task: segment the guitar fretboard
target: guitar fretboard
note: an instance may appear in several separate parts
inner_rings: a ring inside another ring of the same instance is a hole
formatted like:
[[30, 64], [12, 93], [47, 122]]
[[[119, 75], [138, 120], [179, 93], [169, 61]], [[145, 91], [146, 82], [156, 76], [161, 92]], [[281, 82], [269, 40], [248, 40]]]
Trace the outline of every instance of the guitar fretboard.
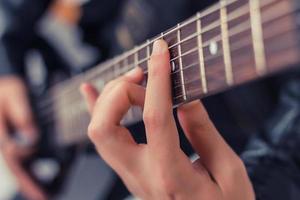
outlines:
[[[233, 86], [244, 83], [265, 75], [279, 71], [289, 66], [299, 63], [298, 27], [295, 19], [299, 8], [294, 0], [221, 0], [220, 2], [188, 19], [169, 30], [133, 49], [102, 64], [89, 71], [55, 87], [51, 92], [51, 99], [57, 124], [57, 130], [60, 142], [64, 144], [86, 140], [86, 129], [89, 119], [82, 99], [78, 92], [78, 88], [81, 82], [87, 81], [92, 83], [101, 91], [106, 83], [115, 78], [120, 76], [135, 67], [141, 67], [146, 75], [147, 73], [148, 61], [152, 51], [153, 42], [158, 39], [163, 39], [168, 42], [171, 59], [172, 74], [171, 72], [173, 101], [175, 107], [187, 102], [217, 93]], [[122, 122], [127, 125], [140, 120], [141, 112], [135, 108], [130, 111]]]

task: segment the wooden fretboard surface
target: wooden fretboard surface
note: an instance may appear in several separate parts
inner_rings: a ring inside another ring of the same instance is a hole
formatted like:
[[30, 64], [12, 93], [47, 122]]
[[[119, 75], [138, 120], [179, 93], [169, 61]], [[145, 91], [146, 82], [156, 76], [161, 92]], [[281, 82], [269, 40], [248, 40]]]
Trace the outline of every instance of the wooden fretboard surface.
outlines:
[[[86, 130], [89, 119], [84, 103], [78, 91], [79, 84], [86, 81], [92, 82], [101, 91], [105, 84], [111, 80], [138, 66], [147, 74], [147, 62], [152, 51], [153, 41], [162, 38], [168, 42], [171, 56], [173, 97], [174, 107], [184, 103], [210, 95], [258, 78], [267, 74], [273, 73], [299, 63], [299, 30], [295, 19], [298, 9], [294, 0], [223, 0], [208, 9], [198, 13], [194, 16], [173, 28], [137, 47], [100, 65], [89, 71], [55, 87], [50, 92], [50, 96], [43, 106], [51, 105], [49, 109], [53, 115], [56, 122], [56, 127], [59, 144], [71, 144], [87, 140]], [[141, 111], [135, 108], [130, 111], [123, 121], [126, 125], [134, 123], [141, 119]]]

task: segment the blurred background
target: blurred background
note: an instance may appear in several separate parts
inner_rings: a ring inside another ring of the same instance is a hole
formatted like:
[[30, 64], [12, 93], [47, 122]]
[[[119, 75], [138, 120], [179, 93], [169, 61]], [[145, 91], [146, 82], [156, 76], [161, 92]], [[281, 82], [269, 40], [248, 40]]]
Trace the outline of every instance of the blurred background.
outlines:
[[[169, 0], [13, 0], [0, 0], [0, 83], [0, 91], [10, 90], [10, 84], [1, 82], [6, 77], [18, 77], [26, 87], [31, 97], [43, 94], [50, 86], [61, 81], [67, 77], [75, 76], [112, 57], [132, 48], [137, 45], [184, 20], [199, 11], [216, 2], [216, 0], [172, 0], [171, 4]], [[263, 171], [259, 169], [260, 174], [266, 173], [264, 170], [273, 171], [268, 173], [278, 174], [276, 168], [278, 161], [272, 160], [277, 154], [274, 149], [283, 134], [294, 125], [287, 120], [280, 128], [272, 126], [279, 124], [280, 119], [269, 118], [276, 116], [292, 116], [284, 114], [291, 110], [295, 111], [293, 117], [298, 117], [299, 106], [299, 73], [287, 73], [277, 76], [271, 77], [236, 88], [227, 92], [207, 98], [203, 101], [213, 121], [226, 140], [238, 154], [242, 156], [254, 180], [261, 183], [260, 179], [256, 175], [256, 169], [263, 157], [268, 157], [271, 167], [262, 165]], [[67, 177], [63, 176], [64, 181], [55, 182], [55, 187], [64, 182], [57, 199], [129, 199], [130, 195], [120, 180], [95, 152], [91, 145], [81, 145], [66, 162], [69, 168]], [[19, 195], [20, 188], [18, 182], [19, 177], [14, 176], [1, 155], [0, 158], [0, 200], [19, 199], [24, 199], [23, 195]], [[142, 122], [130, 127], [137, 141], [145, 141], [144, 135], [138, 134], [144, 132]], [[57, 167], [52, 161], [47, 160], [37, 170], [50, 175]], [[186, 154], [193, 157], [193, 151], [181, 131], [181, 145]], [[290, 176], [266, 183], [266, 191], [275, 191], [273, 183], [283, 181], [291, 181]], [[291, 134], [286, 137], [288, 141], [300, 141]], [[39, 112], [32, 103], [33, 114], [38, 116]], [[0, 97], [9, 101], [14, 101], [3, 93]], [[277, 133], [276, 142], [271, 138]], [[294, 102], [286, 94], [296, 98]], [[288, 171], [288, 163], [284, 169]], [[286, 112], [283, 108], [290, 108]], [[289, 143], [285, 141], [282, 145]], [[286, 151], [284, 155], [290, 154]], [[49, 76], [53, 77], [50, 81]], [[61, 156], [65, 153], [60, 152]]]

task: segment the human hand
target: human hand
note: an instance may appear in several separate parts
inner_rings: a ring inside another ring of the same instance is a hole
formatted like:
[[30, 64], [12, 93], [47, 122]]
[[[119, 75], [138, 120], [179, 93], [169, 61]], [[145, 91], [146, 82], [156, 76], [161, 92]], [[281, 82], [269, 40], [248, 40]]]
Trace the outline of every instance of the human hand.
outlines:
[[[139, 68], [107, 84], [99, 97], [95, 88], [88, 84], [82, 85], [81, 90], [87, 102], [92, 118], [88, 130], [88, 134], [102, 158], [114, 169], [124, 182], [131, 193], [142, 199], [190, 199], [213, 200], [251, 200], [255, 199], [253, 190], [243, 163], [222, 138], [214, 126], [200, 101], [193, 102], [178, 108], [178, 118], [183, 129], [193, 147], [200, 157], [193, 164], [180, 148], [178, 133], [172, 111], [172, 106], [169, 55], [167, 44], [160, 39], [154, 44], [153, 53], [149, 62], [148, 81], [146, 90], [138, 84], [143, 80], [143, 73]], [[143, 120], [145, 124], [147, 140], [147, 144], [137, 144], [132, 137], [128, 129], [120, 125], [120, 121], [128, 110], [133, 104], [143, 108]]]
[[[6, 76], [0, 78], [0, 149], [8, 166], [16, 178], [20, 189], [24, 196], [31, 200], [41, 200], [45, 199], [45, 196], [40, 188], [34, 182], [27, 173], [22, 166], [22, 161], [28, 157], [33, 152], [32, 146], [37, 140], [37, 129], [34, 123], [33, 117], [27, 95], [27, 91], [25, 85], [21, 79], [15, 76]], [[18, 135], [15, 135], [20, 139], [18, 140], [9, 133], [11, 127], [14, 129]]]
[[56, 0], [58, 1], [54, 1], [51, 7], [50, 12], [57, 18], [63, 22], [67, 23], [71, 25], [76, 25], [79, 21], [81, 17], [82, 13], [81, 9], [80, 4], [78, 1], [70, 0]]

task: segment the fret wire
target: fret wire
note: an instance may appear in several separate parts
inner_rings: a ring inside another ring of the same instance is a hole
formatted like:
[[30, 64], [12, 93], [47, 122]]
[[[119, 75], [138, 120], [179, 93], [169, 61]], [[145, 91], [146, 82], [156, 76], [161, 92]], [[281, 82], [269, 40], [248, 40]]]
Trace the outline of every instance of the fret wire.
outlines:
[[[209, 9], [209, 8], [201, 13], [201, 12], [197, 15], [191, 18], [190, 21], [187, 21], [180, 24], [170, 30], [166, 32], [161, 33], [160, 35], [155, 37], [152, 39], [146, 40], [150, 42], [149, 43], [147, 42], [137, 47], [137, 52], [150, 44], [155, 42], [157, 40], [162, 39], [162, 35], [166, 36], [172, 33], [173, 33], [179, 29], [204, 17], [220, 9], [220, 5], [216, 4], [216, 5], [210, 7], [213, 8], [210, 12]], [[237, 16], [237, 14], [229, 14], [231, 15], [227, 18], [230, 20], [233, 20], [238, 17], [242, 16], [242, 14], [247, 14], [240, 11], [241, 16]], [[210, 24], [210, 29], [202, 29], [204, 30], [203, 33], [204, 33], [218, 27], [215, 22], [212, 27]], [[261, 7], [265, 6], [277, 0], [267, 0], [269, 1], [262, 2], [262, 6]], [[239, 0], [228, 0], [227, 2], [227, 6], [228, 6]], [[248, 6], [242, 6], [239, 10], [246, 8]], [[132, 54], [136, 52], [134, 51], [133, 51]], [[220, 26], [220, 22], [218, 25]], [[174, 46], [169, 46], [172, 47]]]
[[[176, 31], [181, 28], [194, 22], [200, 18], [202, 18], [218, 10], [220, 6], [217, 4], [210, 7], [199, 15], [200, 16], [195, 16], [190, 19], [190, 21], [187, 21], [180, 24], [176, 27], [164, 33], [165, 36], [175, 32]], [[160, 35], [153, 38], [154, 39], [148, 40], [150, 41], [149, 43], [145, 43], [137, 47], [139, 48], [135, 49], [138, 51], [142, 49], [148, 45], [159, 39], [162, 39], [162, 35], [160, 33]], [[227, 2], [227, 5], [229, 5], [239, 0], [231, 0]], [[135, 53], [134, 49], [131, 53], [130, 50], [128, 53], [134, 54]], [[116, 56], [121, 60], [122, 60], [122, 57]], [[275, 0], [271, 0], [273, 1]]]
[[233, 83], [233, 78], [232, 65], [230, 49], [229, 38], [228, 33], [227, 14], [226, 0], [221, 0], [220, 3], [221, 7], [220, 9], [221, 27], [222, 44], [223, 48], [223, 56], [225, 68], [225, 72], [226, 80], [228, 85], [232, 85]]
[[123, 66], [126, 70], [126, 68], [129, 69], [128, 64], [129, 66], [128, 61], [128, 57], [129, 53], [127, 52], [124, 53], [124, 59], [123, 57], [122, 64], [125, 66]]
[[[178, 26], [172, 29], [172, 28], [168, 31], [165, 32], [165, 36], [166, 35], [173, 33], [179, 29], [183, 28], [183, 27], [188, 25], [198, 20], [199, 19], [204, 18], [204, 17], [217, 11], [220, 9], [220, 5], [219, 4], [215, 4], [209, 7], [205, 10], [199, 13], [201, 14], [197, 16], [197, 15], [192, 17], [184, 22], [183, 22]], [[228, 6], [238, 1], [239, 0], [228, 0], [227, 5]]]
[[206, 93], [208, 92], [207, 88], [207, 84], [205, 68], [204, 55], [203, 48], [202, 35], [200, 34], [202, 30], [201, 31], [201, 26], [200, 13], [197, 13], [198, 18], [197, 23], [197, 32], [198, 38], [197, 36], [198, 50], [198, 57], [200, 65], [199, 64], [200, 70], [200, 74], [202, 86], [203, 92]]
[[[214, 12], [219, 9], [219, 5], [217, 4], [215, 4], [202, 12], [199, 16], [196, 16], [187, 21], [180, 24], [180, 28], [206, 16], [209, 14]], [[110, 60], [107, 61], [102, 63], [101, 63], [88, 71], [85, 74], [88, 72], [91, 73], [86, 76], [90, 76], [95, 73], [102, 73], [100, 72], [104, 70], [104, 68], [110, 67], [109, 62], [110, 64]], [[70, 79], [60, 83], [60, 84], [55, 86], [50, 89], [49, 93], [51, 93], [52, 90], [57, 90], [60, 88], [62, 88], [68, 84], [73, 82], [75, 78], [75, 77], [70, 78]], [[276, 0], [266, 0], [261, 3], [261, 7], [265, 6], [275, 1]], [[138, 47], [138, 51], [139, 50], [145, 47], [149, 43], [144, 43]], [[175, 31], [178, 27], [175, 28], [165, 33], [165, 35], [167, 35]], [[230, 2], [229, 0], [227, 5], [229, 5], [237, 1], [238, 0], [231, 0]], [[156, 40], [160, 38], [162, 36], [160, 36], [152, 39], [150, 42], [151, 43]], [[122, 60], [122, 55], [114, 57], [120, 61]]]
[[[51, 118], [49, 118], [48, 116], [46, 116], [46, 119], [45, 119], [47, 122], [44, 122], [44, 119], [43, 121], [45, 125], [45, 123], [49, 122], [50, 123], [52, 120]], [[197, 92], [198, 91], [198, 89], [195, 89], [195, 90], [191, 90], [191, 92]], [[182, 96], [179, 95], [178, 97], [175, 97], [175, 98], [181, 98]], [[174, 105], [175, 108], [176, 107], [181, 104], [178, 104], [178, 105]], [[276, 34], [276, 35], [280, 35], [280, 34]], [[197, 80], [193, 80], [193, 81], [197, 81]], [[249, 44], [251, 44], [250, 42]], [[201, 92], [199, 91], [199, 92]], [[54, 119], [53, 120], [54, 120]]]
[[[191, 90], [191, 92], [198, 92], [199, 90], [199, 92], [201, 91], [197, 88], [198, 89]], [[180, 96], [179, 98], [181, 98]], [[250, 42], [250, 44], [251, 44], [251, 43]]]
[[[108, 68], [103, 66], [109, 66], [109, 64], [112, 62], [110, 61], [111, 60], [107, 61], [98, 65], [94, 68], [86, 72], [93, 72], [97, 70], [98, 72], [98, 73], [102, 71], [107, 70], [105, 69]], [[58, 89], [63, 87], [67, 84], [73, 82], [74, 76], [73, 79], [69, 79], [69, 80], [63, 82], [49, 90], [49, 94], [50, 94]], [[270, 3], [276, 1], [274, 0], [265, 0], [267, 1], [263, 1], [261, 7], [268, 5]], [[56, 100], [54, 99], [58, 97], [58, 94], [57, 94], [53, 96], [52, 94], [51, 101]], [[140, 49], [146, 45], [150, 46], [148, 44], [152, 42], [149, 40], [147, 41], [150, 41], [138, 48], [139, 49]], [[124, 56], [122, 55], [116, 57], [114, 58], [120, 61], [123, 60], [120, 58]], [[92, 73], [88, 74], [90, 76], [95, 73]], [[199, 18], [202, 18], [200, 17], [196, 17], [195, 20]], [[184, 25], [184, 23], [180, 25]], [[202, 15], [197, 15], [200, 16]], [[98, 67], [101, 66], [102, 66], [102, 67]], [[191, 21], [190, 23], [192, 23]]]
[[[271, 20], [271, 18], [267, 18], [267, 19], [268, 20], [264, 21], [265, 22]], [[282, 16], [281, 14], [280, 17]], [[240, 31], [242, 31], [241, 29]], [[237, 32], [237, 31], [236, 30], [236, 32]]]
[[[247, 30], [250, 30], [250, 27], [247, 25], [251, 22], [249, 21], [245, 21], [244, 23], [240, 24], [241, 26], [234, 28], [231, 29], [233, 30], [229, 32], [232, 33], [228, 36], [230, 37], [234, 37], [233, 36]], [[209, 46], [211, 42], [211, 41], [220, 42], [222, 39], [222, 37], [218, 35], [212, 38], [208, 41], [202, 44], [202, 48], [205, 48]], [[182, 54], [181, 56], [184, 56], [189, 55], [189, 53], [191, 53], [199, 49], [196, 47]], [[179, 56], [176, 57], [171, 59], [170, 58], [170, 62], [172, 62], [179, 59], [181, 57]], [[202, 34], [194, 34], [194, 38]], [[144, 59], [147, 60], [151, 57]]]
[[267, 72], [266, 71], [266, 60], [263, 36], [262, 24], [260, 8], [260, 4], [259, 0], [249, 0], [250, 13], [251, 25], [253, 43], [255, 62], [256, 64], [256, 68], [258, 75], [262, 75]]
[[[232, 51], [236, 51], [240, 49], [251, 45], [252, 43], [251, 39], [249, 40], [239, 41], [231, 45], [232, 48], [231, 49]], [[212, 59], [219, 58], [224, 55], [223, 54], [221, 51], [220, 53], [216, 54], [216, 55], [205, 58], [205, 61], [210, 61]], [[275, 37], [279, 37], [277, 36], [283, 33], [281, 32], [279, 33], [278, 33], [269, 37], [270, 38], [265, 38], [267, 39]], [[195, 65], [196, 63], [195, 63], [192, 64], [184, 67], [183, 70], [187, 69]], [[179, 70], [178, 70], [173, 73], [173, 74], [175, 73], [179, 73]], [[195, 47], [193, 52], [194, 52], [198, 49], [196, 48]], [[287, 31], [291, 31], [293, 30], [289, 30]], [[199, 63], [197, 63], [197, 64], [201, 64]], [[190, 53], [192, 53], [191, 51]]]
[[[202, 30], [200, 34], [203, 34], [219, 26], [220, 26], [220, 22], [221, 21], [217, 20], [218, 23], [213, 23], [213, 24], [208, 26]], [[196, 33], [195, 33], [182, 40], [179, 44], [178, 42], [171, 46], [169, 46], [169, 49], [174, 48], [176, 46], [177, 46], [182, 43], [194, 38], [195, 37], [199, 35]], [[229, 21], [242, 16], [244, 14], [249, 13], [247, 9], [246, 11], [248, 12], [241, 13], [243, 12], [239, 12], [240, 14], [240, 16], [236, 15], [230, 15], [228, 19], [229, 19]], [[145, 46], [146, 48], [149, 47], [150, 44], [154, 42], [154, 39], [153, 41], [147, 40], [147, 43], [146, 43], [140, 47], [137, 48], [140, 49]], [[149, 59], [150, 56], [149, 56], [146, 58], [141, 60], [138, 64], [141, 64]], [[157, 38], [162, 38], [162, 35], [161, 35]], [[243, 7], [239, 9], [241, 9], [246, 7], [247, 6], [243, 6]], [[199, 19], [201, 19], [201, 17], [196, 17]], [[178, 30], [178, 28], [175, 29]], [[122, 59], [123, 58], [119, 59], [122, 60]], [[272, 1], [274, 0], [270, 0]], [[165, 33], [164, 35], [166, 35]], [[133, 52], [135, 52], [134, 50]]]
[[[184, 82], [185, 82], [183, 68], [182, 58], [181, 53], [182, 55], [181, 49], [181, 45], [179, 45], [178, 48], [179, 62], [180, 74], [182, 85], [183, 99], [186, 100], [187, 98], [186, 94], [186, 90]], [[177, 39], [180, 43], [181, 39], [181, 29], [178, 29], [177, 32]], [[179, 24], [178, 25], [179, 27]]]
[[[270, 38], [275, 37], [281, 35], [281, 33], [277, 33], [279, 34], [276, 34], [276, 36], [273, 36]], [[180, 98], [183, 96], [181, 95], [177, 96], [172, 98]], [[251, 45], [253, 43], [249, 42], [248, 45]], [[293, 29], [291, 30], [289, 31], [291, 31], [295, 30]], [[235, 47], [238, 49], [238, 46]], [[195, 80], [193, 81], [197, 81], [199, 80]], [[267, 39], [268, 39], [268, 38], [267, 37]], [[244, 45], [244, 47], [245, 47], [245, 46]], [[198, 62], [198, 64], [199, 64], [199, 63]], [[195, 65], [196, 65], [196, 64], [195, 63]], [[185, 69], [186, 69], [186, 68], [185, 67]], [[189, 81], [189, 83], [190, 83], [190, 82]], [[188, 84], [188, 83], [187, 82], [187, 84]], [[175, 106], [176, 106], [176, 105], [175, 104]]]
[[[164, 33], [165, 36], [174, 32], [178, 30], [178, 28], [183, 27], [189, 24], [194, 22], [194, 21], [202, 18], [208, 15], [199, 13], [199, 15], [194, 16], [190, 21], [180, 24], [180, 27], [176, 26], [178, 27], [172, 29], [169, 31]], [[219, 26], [220, 26], [220, 22], [218, 19], [217, 21], [209, 25], [202, 30], [202, 34], [211, 30]], [[237, 10], [240, 15], [240, 16], [239, 16], [236, 14], [230, 14], [228, 18], [229, 20], [233, 20], [236, 18], [241, 16], [244, 14], [249, 13], [250, 12], [242, 13], [242, 9], [244, 9], [249, 6], [243, 6]], [[141, 45], [136, 49], [139, 50], [140, 50], [148, 46], [156, 40], [161, 39], [162, 39], [162, 35], [160, 35], [151, 40], [147, 40], [148, 42]], [[276, 0], [268, 0], [268, 2], [264, 2], [262, 3], [262, 7], [266, 5]], [[179, 45], [181, 43], [177, 43], [169, 47], [169, 49]], [[184, 42], [188, 40], [194, 38], [190, 36], [188, 37], [190, 38], [186, 38], [182, 41]], [[227, 3], [227, 6], [236, 1], [237, 0], [235, 0]], [[119, 59], [120, 61], [123, 59], [121, 55]], [[132, 53], [135, 53], [136, 50], [132, 50]], [[145, 58], [144, 61], [149, 59]], [[213, 10], [216, 11], [218, 10]]]
[[134, 58], [134, 63], [137, 68], [138, 64], [138, 52], [137, 47], [133, 48], [135, 49]]
[[[250, 27], [248, 25], [250, 22], [250, 20], [244, 22], [239, 26], [235, 28], [232, 28], [231, 32], [230, 30], [230, 34], [229, 37], [232, 37], [244, 31], [250, 30]], [[208, 41], [202, 44], [202, 48], [208, 47], [210, 45], [211, 41], [220, 42], [222, 39], [222, 37], [218, 35], [212, 38]], [[185, 56], [190, 54], [191, 53], [196, 52], [194, 51], [198, 50], [198, 47], [196, 47], [182, 54], [181, 56]], [[179, 59], [179, 56], [176, 57], [170, 60], [171, 62], [176, 60]], [[196, 34], [195, 33], [195, 37], [200, 35]], [[211, 58], [214, 58], [216, 56], [211, 56]], [[210, 60], [206, 58], [205, 61], [206, 61]], [[178, 72], [180, 70], [178, 70], [174, 72]], [[219, 53], [218, 55], [220, 55]], [[149, 59], [148, 57], [147, 59]]]
[[[235, 12], [228, 15], [228, 21], [231, 21], [236, 19], [244, 15], [249, 13], [249, 11], [245, 9], [249, 7], [248, 5], [243, 5], [243, 6], [239, 8], [237, 14]], [[199, 32], [199, 34], [201, 33], [202, 34], [206, 33], [216, 28], [220, 27], [220, 20], [217, 20], [212, 23], [208, 25], [203, 28], [202, 28], [201, 32]], [[185, 42], [193, 38], [197, 33], [194, 33], [182, 40], [182, 42]], [[169, 49], [177, 46], [179, 44], [178, 42], [174, 44], [169, 46]], [[196, 17], [198, 18], [196, 22], [199, 20], [201, 21], [201, 17]], [[196, 16], [200, 16], [201, 14], [198, 12]]]
[[[247, 46], [251, 45], [251, 41], [247, 40], [249, 41], [244, 41], [243, 43], [239, 42], [236, 42], [236, 43], [232, 45], [232, 51], [235, 51], [246, 46]], [[206, 58], [205, 61], [208, 61], [214, 58], [219, 58], [217, 57], [223, 56], [222, 52], [218, 53], [217, 55]], [[189, 65], [184, 67], [183, 70], [186, 70], [199, 64], [200, 64], [199, 62], [195, 62]], [[178, 87], [182, 87], [179, 85], [177, 87], [176, 85], [174, 89]], [[180, 72], [178, 71], [174, 72], [176, 73]], [[196, 52], [196, 47], [195, 50]]]
[[[245, 14], [250, 12], [243, 13], [242, 14], [241, 9], [238, 13], [241, 15], [239, 16], [236, 14], [229, 15], [228, 19], [229, 19], [228, 21], [232, 20]], [[147, 46], [145, 47], [149, 47], [149, 45], [155, 41], [155, 39], [151, 40], [153, 41], [147, 40], [148, 42], [143, 45], [139, 47], [138, 46], [138, 50], [143, 48], [146, 44]], [[276, 0], [269, 0], [262, 2], [262, 3], [261, 7], [265, 6], [275, 1]], [[185, 39], [181, 41], [184, 42], [190, 39], [193, 39], [198, 34], [194, 34]], [[202, 32], [202, 34], [206, 32], [212, 30], [210, 29], [204, 29]], [[140, 64], [148, 60], [150, 58], [146, 58], [142, 60], [143, 61], [138, 63]], [[169, 47], [169, 49], [176, 46], [180, 44], [180, 42]], [[196, 15], [196, 19], [201, 19], [201, 14], [199, 13], [200, 15], [197, 17]], [[218, 27], [214, 24], [215, 25], [209, 27], [212, 28], [212, 29]], [[243, 8], [248, 7], [246, 8], [250, 7], [247, 5], [246, 7], [244, 4]], [[177, 27], [172, 31], [178, 30], [178, 27]], [[172, 32], [167, 32], [169, 33], [165, 33], [165, 35], [166, 35]], [[156, 38], [162, 38], [162, 35]], [[183, 23], [181, 26], [184, 25]], [[221, 25], [219, 24], [218, 24], [219, 26]], [[123, 58], [119, 59], [122, 60], [122, 59]], [[217, 22], [219, 22], [218, 20]], [[135, 52], [134, 50], [133, 52]], [[229, 6], [229, 3], [228, 4]]]
[[[252, 44], [251, 40], [247, 40], [249, 41], [244, 41], [243, 43], [237, 42], [233, 45], [233, 51], [239, 50], [240, 49], [244, 47], [250, 46]], [[184, 70], [186, 70], [186, 69], [194, 66], [200, 64], [196, 62], [190, 65], [185, 67]], [[268, 39], [271, 38], [275, 37], [279, 37], [282, 33], [280, 33], [282, 32], [278, 33], [269, 37]], [[190, 80], [189, 82], [185, 82], [185, 84], [188, 84], [192, 82]], [[174, 88], [179, 87], [181, 86], [177, 86]], [[290, 31], [289, 29], [288, 31]]]
[[150, 40], [147, 40], [147, 47], [146, 45], [147, 50], [145, 51], [147, 51], [147, 55], [146, 60], [150, 60], [149, 59], [151, 55], [150, 48], [151, 43]]
[[116, 63], [115, 61], [113, 67], [114, 65], [114, 69], [115, 77], [117, 77], [121, 74], [119, 73], [120, 69], [120, 63], [116, 61]]
[[269, 17], [267, 21], [270, 20]]

